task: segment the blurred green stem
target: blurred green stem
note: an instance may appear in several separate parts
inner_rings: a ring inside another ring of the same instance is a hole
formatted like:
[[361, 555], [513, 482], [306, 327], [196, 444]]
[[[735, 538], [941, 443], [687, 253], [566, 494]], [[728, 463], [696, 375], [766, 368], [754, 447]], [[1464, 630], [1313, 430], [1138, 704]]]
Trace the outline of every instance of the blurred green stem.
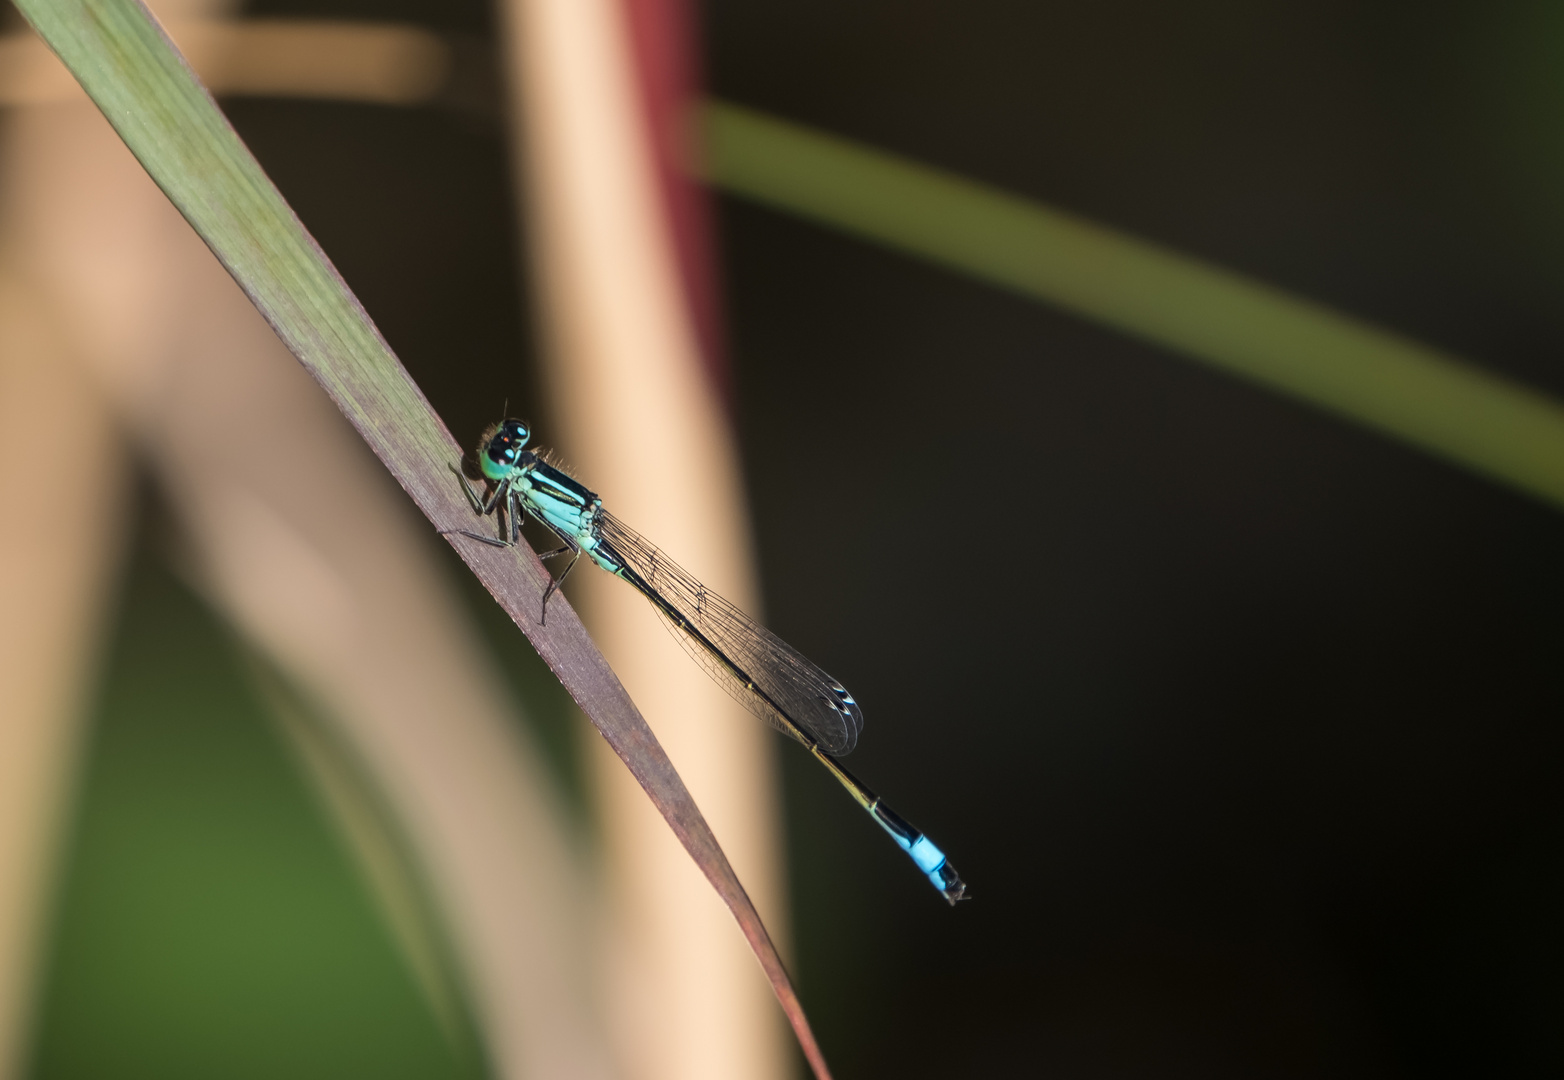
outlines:
[[1266, 387], [1298, 398], [1564, 508], [1564, 406], [1547, 396], [1423, 345], [1234, 273], [1037, 203], [934, 168], [726, 103], [708, 101], [703, 110], [707, 178], [735, 194], [860, 236], [1074, 313]]

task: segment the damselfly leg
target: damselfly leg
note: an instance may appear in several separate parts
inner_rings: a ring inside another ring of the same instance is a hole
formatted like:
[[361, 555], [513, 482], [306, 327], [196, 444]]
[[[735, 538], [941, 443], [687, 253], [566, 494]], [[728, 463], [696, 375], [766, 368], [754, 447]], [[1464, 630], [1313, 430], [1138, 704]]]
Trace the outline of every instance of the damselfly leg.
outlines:
[[[500, 534], [498, 538], [488, 537], [466, 529], [440, 530], [441, 535], [459, 534], [493, 546], [512, 547], [519, 537], [523, 507], [509, 480], [499, 481], [487, 501], [479, 496], [458, 464], [451, 464], [450, 468], [460, 481], [464, 492], [474, 511], [481, 516], [493, 514], [503, 501], [505, 505], [505, 513], [497, 515]], [[505, 538], [507, 520], [509, 520], [511, 536], [509, 542]]]
[[[501, 480], [487, 499], [480, 497], [458, 465], [450, 465], [452, 472], [456, 474], [474, 512], [482, 516], [497, 515], [500, 538], [487, 536], [467, 529], [441, 530], [441, 535], [457, 534], [497, 547], [507, 548], [518, 544], [525, 519], [525, 504], [509, 480]], [[580, 547], [546, 520], [535, 516], [565, 546], [537, 555], [542, 561], [568, 553], [575, 554], [570, 563], [557, 579], [551, 578], [543, 597], [539, 623], [546, 625], [547, 601], [560, 587], [580, 558]]]
[[562, 585], [579, 560], [581, 552], [580, 547], [546, 520], [535, 516], [535, 520], [539, 521], [562, 542], [564, 546], [544, 554], [539, 554], [539, 559], [550, 559], [573, 551], [574, 556], [561, 575], [556, 579], [552, 578], [543, 596], [540, 624], [546, 625], [546, 611], [548, 600]]

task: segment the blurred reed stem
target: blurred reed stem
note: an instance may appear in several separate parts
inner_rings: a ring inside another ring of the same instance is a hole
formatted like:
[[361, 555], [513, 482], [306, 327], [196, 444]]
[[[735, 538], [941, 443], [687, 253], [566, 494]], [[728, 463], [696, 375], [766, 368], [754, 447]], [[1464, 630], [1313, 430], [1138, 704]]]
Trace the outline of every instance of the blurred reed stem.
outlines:
[[[687, 119], [692, 75], [655, 44], [683, 40], [675, 0], [504, 0], [499, 6], [517, 194], [548, 423], [534, 426], [541, 445], [561, 449], [610, 508], [676, 556], [714, 590], [753, 613], [759, 603], [738, 454], [720, 386], [721, 357], [702, 353], [700, 282], [711, 280], [708, 253], [690, 232], [708, 192], [658, 151]], [[783, 1080], [796, 1070], [767, 987], [700, 880], [618, 763], [597, 744], [584, 757], [600, 825], [604, 940], [615, 942], [604, 966], [606, 1013], [626, 1080]], [[589, 570], [571, 578], [572, 599], [694, 794], [774, 936], [786, 927], [774, 737], [687, 657], [643, 597], [608, 575]], [[538, 420], [536, 402], [520, 415]]]
[[1238, 274], [969, 179], [735, 105], [712, 101], [703, 109], [708, 180], [742, 197], [863, 237], [1090, 319], [1265, 387], [1288, 394], [1552, 504], [1564, 508], [1564, 407], [1550, 397], [1429, 347]]

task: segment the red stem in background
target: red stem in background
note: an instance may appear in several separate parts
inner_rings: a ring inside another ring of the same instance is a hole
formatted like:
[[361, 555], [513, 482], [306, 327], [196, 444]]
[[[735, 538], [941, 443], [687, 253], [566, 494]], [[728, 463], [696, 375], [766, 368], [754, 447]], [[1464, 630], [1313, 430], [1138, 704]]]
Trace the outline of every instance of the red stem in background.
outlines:
[[695, 155], [699, 153], [693, 121], [701, 81], [695, 19], [689, 0], [621, 0], [631, 41], [640, 104], [654, 164], [662, 208], [703, 366], [718, 397], [731, 409], [733, 384], [725, 353], [711, 205], [705, 187], [692, 180]]
[[[712, 212], [706, 189], [692, 180], [698, 148], [693, 124], [700, 80], [694, 16], [688, 0], [621, 0], [631, 41], [638, 97], [664, 218], [702, 366], [718, 398], [732, 412], [732, 381], [724, 347]], [[829, 1070], [786, 973], [768, 969], [767, 973], [816, 1079], [829, 1080]], [[740, 925], [764, 965], [780, 962], [760, 922], [739, 915]]]

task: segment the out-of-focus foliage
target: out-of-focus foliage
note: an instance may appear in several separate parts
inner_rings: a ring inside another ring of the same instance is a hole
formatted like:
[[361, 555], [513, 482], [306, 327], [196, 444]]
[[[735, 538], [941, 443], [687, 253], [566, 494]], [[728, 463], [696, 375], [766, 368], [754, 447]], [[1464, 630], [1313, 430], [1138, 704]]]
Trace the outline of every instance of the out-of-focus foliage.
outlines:
[[197, 1077], [450, 1078], [484, 1076], [483, 1053], [471, 1032], [441, 1030], [351, 863], [275, 729], [247, 669], [241, 643], [144, 548], [131, 570], [101, 687], [74, 840], [53, 929], [59, 941], [47, 980], [31, 1075], [59, 1080], [120, 1076]]
[[1416, 342], [1220, 268], [1060, 211], [945, 172], [724, 103], [712, 103], [702, 112], [710, 179], [728, 191], [873, 240], [1049, 304], [1338, 414], [1556, 505], [1564, 507], [1564, 407], [1553, 399]]

